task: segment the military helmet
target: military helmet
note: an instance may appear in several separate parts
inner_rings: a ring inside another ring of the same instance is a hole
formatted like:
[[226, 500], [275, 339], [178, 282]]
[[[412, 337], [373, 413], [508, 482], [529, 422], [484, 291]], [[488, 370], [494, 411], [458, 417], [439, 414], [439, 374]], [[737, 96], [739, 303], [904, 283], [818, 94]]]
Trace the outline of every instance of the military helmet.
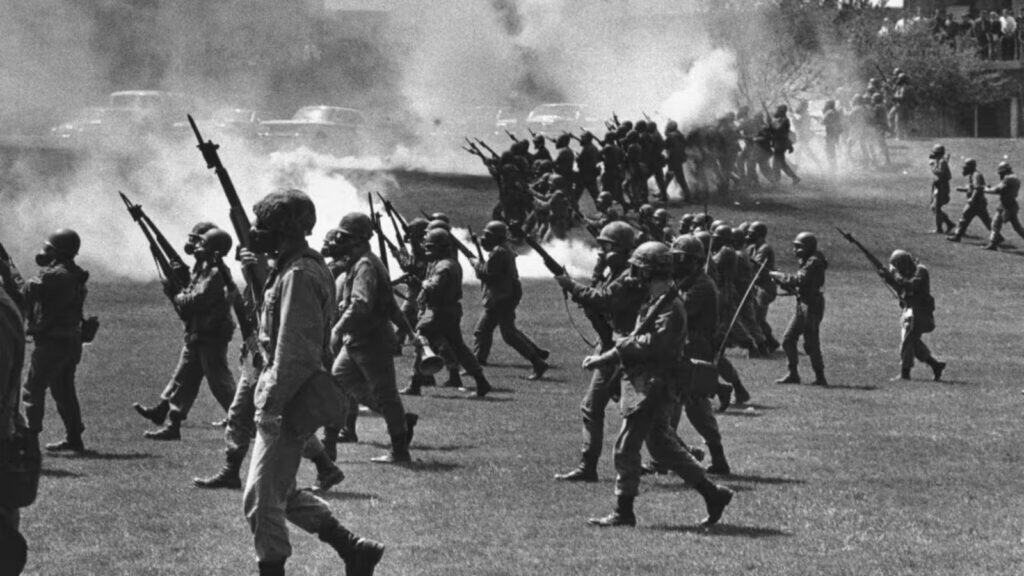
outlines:
[[211, 222], [207, 221], [200, 221], [195, 224], [192, 228], [189, 234], [191, 236], [199, 236], [211, 229], [217, 226]]
[[728, 241], [732, 241], [733, 235], [733, 229], [729, 226], [723, 224], [713, 228], [712, 234], [712, 238], [717, 239], [723, 239]]
[[671, 120], [666, 123], [665, 130], [667, 132], [671, 132], [678, 131], [678, 124], [675, 120]]
[[439, 219], [434, 219], [429, 222], [426, 228], [427, 232], [434, 230], [441, 229], [447, 231], [451, 231], [451, 225], [447, 221]]
[[767, 233], [767, 228], [766, 224], [760, 221], [755, 221], [750, 224], [748, 231], [748, 235], [752, 238], [757, 239], [762, 239], [766, 237]]
[[71, 229], [62, 228], [57, 230], [48, 237], [46, 244], [52, 248], [56, 255], [68, 258], [72, 258], [78, 254], [81, 246], [81, 239], [77, 232]]
[[486, 234], [498, 240], [506, 240], [508, 233], [508, 227], [504, 222], [498, 221], [490, 221], [484, 226], [483, 231]]
[[532, 139], [534, 143], [538, 145], [538, 148], [545, 143], [545, 139], [544, 135], [540, 134], [535, 134]]
[[571, 141], [571, 135], [566, 133], [561, 134], [556, 140], [555, 144], [557, 148], [564, 148], [569, 146]]
[[220, 228], [214, 227], [209, 229], [201, 234], [199, 244], [205, 251], [218, 257], [226, 256], [230, 250], [233, 244], [233, 240], [230, 234]]
[[704, 230], [698, 230], [692, 235], [699, 241], [700, 241], [705, 250], [705, 251], [710, 247], [711, 235], [710, 233]]
[[692, 224], [695, 219], [695, 215], [691, 213], [686, 213], [681, 216], [680, 221], [679, 219], [680, 224]]
[[725, 221], [723, 220], [717, 219], [712, 221], [709, 227], [709, 230], [713, 232], [716, 229], [721, 226], [725, 225]]
[[342, 217], [337, 228], [341, 234], [360, 240], [368, 240], [373, 234], [374, 227], [369, 216], [360, 212], [351, 212]]
[[430, 220], [440, 220], [450, 224], [451, 220], [447, 214], [442, 212], [435, 212], [430, 215]]
[[584, 131], [579, 138], [581, 144], [588, 144], [593, 141], [594, 135], [589, 131]]
[[1012, 168], [1008, 162], [1003, 161], [998, 164], [996, 171], [999, 176], [1008, 174], [1012, 172]]
[[669, 274], [671, 271], [673, 261], [670, 249], [666, 244], [655, 241], [648, 241], [638, 246], [629, 259], [630, 264], [644, 270], [646, 270], [656, 273]]
[[647, 131], [647, 122], [644, 120], [638, 120], [635, 124], [634, 129], [638, 134], [642, 133]]
[[645, 218], [651, 218], [654, 214], [654, 208], [649, 204], [642, 204], [638, 210], [638, 216]]
[[970, 170], [976, 169], [977, 165], [977, 164], [976, 160], [972, 158], [967, 158], [963, 163], [963, 168], [968, 169], [972, 169]]
[[316, 209], [311, 199], [303, 191], [296, 189], [289, 189], [272, 192], [257, 202], [254, 206], [254, 211], [256, 218], [256, 227], [261, 229], [279, 233], [285, 236], [302, 237], [309, 235], [316, 223]]
[[669, 212], [664, 208], [657, 208], [653, 214], [653, 218], [656, 220], [667, 222], [669, 217]]
[[744, 233], [744, 234], [748, 231], [750, 226], [750, 222], [746, 221], [742, 221], [736, 228], [737, 231], [740, 231]]
[[423, 218], [415, 218], [407, 223], [407, 227], [409, 234], [412, 235], [419, 233], [420, 234], [425, 233], [429, 224], [427, 220]]
[[671, 251], [674, 253], [701, 258], [703, 258], [705, 254], [703, 243], [694, 235], [690, 234], [686, 234], [678, 237], [672, 242]]
[[776, 117], [780, 117], [785, 116], [788, 112], [788, 106], [784, 104], [780, 104], [776, 109], [775, 114]]
[[439, 252], [449, 249], [452, 244], [452, 239], [449, 231], [443, 228], [435, 228], [429, 230], [425, 236], [423, 242], [423, 247], [426, 249]]
[[889, 259], [890, 264], [899, 271], [910, 269], [915, 265], [914, 260], [910, 253], [902, 249], [898, 249], [893, 251]]
[[609, 191], [603, 191], [598, 194], [597, 201], [596, 199], [597, 204], [606, 204], [610, 205], [613, 201], [613, 197]]
[[597, 242], [603, 242], [611, 244], [613, 248], [623, 253], [627, 253], [633, 249], [635, 241], [635, 232], [632, 226], [624, 222], [619, 221], [615, 221], [605, 225], [601, 230], [597, 238]]
[[710, 216], [706, 214], [698, 214], [694, 216], [693, 222], [695, 226], [702, 227], [706, 225], [708, 220]]
[[817, 250], [817, 241], [816, 237], [813, 233], [804, 231], [799, 233], [794, 239], [793, 243], [795, 247], [802, 249], [808, 252], [813, 252]]
[[944, 156], [946, 152], [944, 145], [940, 144], [935, 144], [932, 148], [930, 155], [931, 158], [940, 158]]

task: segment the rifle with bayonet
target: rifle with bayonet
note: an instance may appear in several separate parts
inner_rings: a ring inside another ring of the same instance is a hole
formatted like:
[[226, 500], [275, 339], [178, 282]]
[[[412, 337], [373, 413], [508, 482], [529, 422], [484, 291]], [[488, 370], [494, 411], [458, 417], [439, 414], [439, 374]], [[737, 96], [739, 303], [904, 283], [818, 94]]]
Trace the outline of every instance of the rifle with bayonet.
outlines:
[[232, 277], [230, 271], [220, 256], [215, 259], [215, 266], [221, 275], [225, 285], [227, 296], [237, 319], [239, 330], [245, 343], [244, 350], [253, 352], [253, 365], [258, 369], [263, 367], [263, 360], [258, 347], [258, 325], [255, 318], [250, 312], [249, 308]]
[[[470, 251], [466, 245], [462, 242], [449, 230], [449, 235], [455, 247], [468, 259], [472, 261], [477, 257]], [[428, 221], [431, 220], [431, 216], [421, 209], [420, 212]]]
[[[251, 224], [231, 179], [221, 160], [217, 151], [219, 146], [210, 140], [204, 141], [192, 116], [187, 115], [189, 122], [198, 142], [198, 148], [207, 164], [208, 168], [215, 171], [230, 206], [230, 220], [240, 246], [248, 249], [250, 245], [249, 233], [251, 228]], [[255, 262], [247, 264], [243, 263], [242, 270], [253, 306], [252, 316], [255, 320], [255, 311], [261, 304], [266, 280], [269, 274], [269, 268], [265, 256], [261, 254], [254, 254]]]
[[146, 214], [143, 210], [142, 206], [131, 202], [124, 193], [118, 192], [132, 218], [139, 226], [148, 242], [151, 253], [157, 265], [158, 272], [163, 282], [168, 285], [167, 294], [173, 305], [175, 295], [179, 293], [189, 285], [191, 278], [189, 267]]
[[845, 232], [837, 226], [836, 229], [841, 236], [854, 245], [862, 252], [883, 279], [887, 288], [890, 290], [897, 299], [901, 299], [899, 293], [890, 282], [891, 276], [887, 266], [883, 265], [882, 262], [863, 246], [851, 233]]
[[387, 200], [378, 192], [377, 194], [381, 201], [390, 220], [399, 245], [396, 246], [388, 240], [389, 247], [393, 252], [397, 252], [394, 256], [401, 261], [409, 256], [405, 244], [408, 232], [407, 225], [400, 226], [399, 222], [396, 218], [394, 209], [389, 200]]
[[485, 261], [481, 245], [478, 236], [474, 233], [472, 229], [469, 229], [469, 234], [472, 241], [475, 247], [478, 260], [483, 263]]
[[508, 136], [514, 143], [518, 143], [520, 140], [513, 134], [507, 129], [504, 129], [504, 131]]
[[372, 193], [367, 192], [367, 195], [370, 213], [370, 218], [378, 239], [378, 251], [381, 259], [386, 269], [390, 269], [387, 251], [389, 241], [385, 236], [381, 225], [380, 214], [375, 210]]

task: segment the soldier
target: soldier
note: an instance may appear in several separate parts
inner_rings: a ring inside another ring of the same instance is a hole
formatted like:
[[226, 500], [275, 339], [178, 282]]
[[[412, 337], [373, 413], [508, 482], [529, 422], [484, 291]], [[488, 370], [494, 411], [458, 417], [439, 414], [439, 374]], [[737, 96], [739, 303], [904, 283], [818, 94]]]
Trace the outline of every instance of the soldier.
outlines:
[[997, 173], [1002, 181], [994, 187], [986, 187], [984, 193], [998, 195], [1000, 203], [991, 227], [991, 234], [989, 243], [986, 247], [987, 250], [996, 250], [998, 246], [1004, 242], [1004, 238], [1001, 234], [1003, 224], [1008, 222], [1018, 235], [1024, 238], [1024, 232], [1019, 219], [1019, 206], [1017, 200], [1021, 184], [1019, 178], [1014, 174], [1010, 165], [1004, 161], [997, 166]]
[[[748, 350], [757, 350], [759, 346], [743, 324], [738, 322], [732, 328], [732, 332], [726, 333], [742, 296], [737, 289], [738, 264], [736, 251], [731, 247], [732, 239], [732, 229], [726, 225], [718, 223], [709, 239], [709, 248], [713, 254], [710, 268], [715, 285], [718, 290], [718, 322], [713, 341], [713, 348], [717, 350], [726, 342], [744, 347]], [[737, 404], [745, 404], [751, 398], [734, 366], [723, 354], [717, 364], [720, 376], [733, 387]], [[726, 386], [722, 386], [719, 393], [720, 406], [718, 411], [725, 412], [730, 402], [730, 389]]]
[[834, 175], [837, 170], [837, 158], [836, 151], [840, 141], [840, 137], [844, 130], [842, 112], [836, 108], [836, 100], [829, 100], [825, 102], [823, 109], [823, 116], [821, 121], [825, 129], [825, 150], [830, 169]]
[[[422, 244], [429, 262], [426, 276], [419, 295], [419, 316], [416, 328], [417, 334], [428, 341], [434, 350], [446, 349], [476, 382], [476, 391], [469, 397], [482, 398], [492, 389], [475, 357], [463, 340], [460, 324], [462, 315], [462, 269], [453, 251], [453, 243], [449, 232], [439, 227], [428, 231]], [[422, 379], [414, 377], [409, 386], [400, 391], [403, 395], [421, 395]], [[457, 365], [449, 365], [449, 381], [459, 382]]]
[[601, 152], [602, 173], [600, 178], [602, 190], [608, 192], [612, 197], [625, 211], [629, 210], [630, 206], [623, 194], [625, 155], [619, 144], [616, 134], [612, 132], [607, 132]]
[[74, 260], [81, 246], [80, 236], [71, 229], [60, 229], [49, 236], [41, 252], [34, 259], [40, 267], [39, 274], [25, 283], [24, 306], [29, 310], [27, 334], [33, 337], [35, 346], [31, 356], [29, 372], [23, 386], [23, 399], [29, 432], [38, 434], [42, 429], [46, 388], [49, 388], [65, 427], [66, 438], [62, 441], [46, 445], [47, 450], [81, 452], [85, 450], [81, 435], [84, 430], [79, 402], [75, 387], [75, 374], [82, 355], [81, 327], [89, 273], [78, 266]]
[[569, 199], [573, 206], [578, 206], [579, 197], [575, 193], [576, 174], [575, 170], [576, 156], [571, 147], [571, 136], [567, 133], [561, 135], [555, 141], [554, 173], [562, 177], [565, 182], [564, 190], [571, 195]]
[[935, 359], [922, 339], [923, 334], [933, 331], [935, 326], [934, 317], [935, 302], [930, 293], [930, 277], [927, 268], [919, 263], [905, 250], [895, 250], [889, 258], [889, 270], [879, 270], [879, 275], [897, 291], [903, 311], [901, 318], [901, 371], [899, 377], [893, 380], [909, 380], [915, 358], [931, 366], [934, 381], [940, 380], [947, 363]]
[[592, 200], [596, 203], [599, 192], [598, 179], [600, 171], [599, 165], [602, 160], [600, 151], [594, 144], [594, 135], [586, 130], [579, 138], [581, 149], [576, 161], [578, 172], [576, 176], [576, 189], [574, 196], [578, 201], [584, 190], [588, 193]]
[[[739, 302], [753, 283], [755, 274], [758, 270], [759, 265], [755, 266], [752, 257], [746, 248], [747, 234], [742, 224], [736, 228], [732, 230], [732, 246], [736, 255], [736, 266], [735, 287]], [[739, 311], [737, 322], [751, 336], [754, 346], [753, 348], [748, 348], [749, 357], [754, 358], [768, 355], [767, 340], [758, 321], [752, 296], [746, 299]]]
[[230, 235], [207, 221], [195, 224], [189, 236], [185, 251], [194, 253], [196, 260], [189, 285], [176, 294], [172, 285], [165, 281], [164, 290], [172, 297], [176, 309], [185, 322], [185, 337], [178, 364], [157, 405], [149, 408], [135, 402], [133, 407], [143, 417], [162, 428], [145, 432], [144, 437], [155, 440], [181, 440], [180, 428], [197, 397], [204, 377], [218, 404], [227, 412], [234, 395], [234, 378], [228, 365], [227, 350], [235, 328], [227, 292], [227, 283], [217, 263], [231, 248], [232, 240]]
[[674, 236], [674, 232], [669, 223], [670, 213], [664, 208], [659, 208], [654, 211], [652, 222], [650, 228], [652, 235], [656, 240], [670, 244]]
[[608, 516], [589, 519], [590, 524], [603, 527], [636, 526], [633, 504], [638, 491], [641, 472], [641, 448], [644, 443], [658, 461], [679, 475], [704, 498], [708, 514], [700, 523], [704, 527], [716, 524], [733, 497], [733, 491], [709, 481], [704, 470], [689, 451], [685, 449], [669, 426], [668, 406], [676, 392], [674, 385], [681, 365], [680, 356], [686, 332], [686, 312], [677, 297], [658, 309], [654, 307], [671, 288], [672, 258], [668, 246], [657, 242], [648, 242], [639, 246], [630, 259], [634, 271], [630, 273], [647, 291], [647, 299], [640, 308], [636, 322], [639, 329], [650, 314], [656, 314], [652, 329], [621, 338], [607, 351], [587, 357], [583, 363], [584, 369], [592, 370], [621, 365], [623, 369], [620, 403], [623, 420], [615, 448], [616, 480], [616, 507]]
[[[27, 502], [16, 499], [10, 487], [27, 482], [38, 483], [41, 459], [38, 447], [38, 438], [27, 430], [19, 406], [19, 395], [22, 369], [25, 357], [25, 334], [23, 320], [18, 306], [5, 290], [0, 290], [0, 485], [4, 486], [4, 492], [0, 497], [0, 574], [13, 575], [21, 574], [27, 559], [27, 543], [19, 531], [20, 510]], [[27, 461], [35, 461], [31, 467], [26, 466]]]
[[668, 202], [667, 190], [668, 184], [665, 174], [666, 160], [665, 155], [666, 143], [658, 129], [657, 123], [653, 120], [647, 121], [647, 128], [649, 144], [649, 148], [647, 149], [646, 162], [653, 175], [658, 191], [658, 199], [662, 202]]
[[[406, 289], [406, 297], [401, 305], [401, 309], [407, 320], [409, 326], [414, 326], [417, 318], [417, 309], [416, 302], [422, 280], [425, 275], [427, 263], [425, 254], [422, 247], [422, 243], [429, 222], [422, 218], [416, 218], [408, 222], [407, 226], [408, 232], [406, 240], [409, 246], [409, 250], [407, 254], [399, 258], [399, 266], [404, 272], [403, 276], [394, 285], [404, 285]], [[414, 343], [415, 334], [405, 332], [405, 328], [400, 325], [399, 336], [400, 341], [407, 339]]]
[[931, 206], [935, 220], [935, 234], [950, 233], [956, 226], [942, 208], [950, 202], [950, 181], [952, 177], [948, 164], [948, 158], [944, 146], [936, 143], [929, 154], [929, 163], [933, 178], [931, 194], [932, 199]]
[[988, 230], [992, 230], [992, 222], [987, 210], [987, 201], [985, 197], [986, 186], [984, 177], [977, 169], [977, 162], [973, 159], [966, 159], [962, 167], [962, 175], [968, 179], [967, 187], [956, 189], [967, 193], [967, 202], [964, 207], [961, 217], [952, 235], [946, 238], [954, 242], [960, 242], [972, 220], [977, 217]]
[[684, 167], [687, 158], [686, 153], [686, 138], [680, 131], [677, 122], [670, 121], [666, 124], [664, 140], [668, 173], [665, 185], [666, 191], [674, 178], [680, 188], [684, 202], [691, 202], [691, 192], [686, 179]]
[[533, 160], [552, 161], [552, 157], [549, 150], [546, 147], [546, 140], [543, 134], [537, 134], [533, 136], [533, 143], [535, 150], [533, 154]]
[[767, 321], [767, 317], [769, 306], [777, 297], [777, 287], [770, 277], [770, 272], [775, 270], [775, 256], [773, 247], [766, 242], [767, 227], [763, 222], [755, 221], [750, 224], [747, 236], [749, 244], [747, 249], [757, 270], [764, 264], [764, 268], [755, 285], [753, 300], [757, 322], [765, 338], [765, 344], [769, 353], [778, 349], [781, 345], [774, 336], [770, 325]]
[[502, 339], [531, 364], [534, 370], [526, 379], [539, 380], [550, 367], [546, 362], [550, 352], [540, 348], [515, 326], [515, 312], [522, 298], [522, 289], [515, 260], [516, 256], [507, 244], [508, 234], [507, 224], [493, 220], [485, 226], [480, 242], [482, 248], [489, 253], [488, 259], [475, 263], [474, 271], [481, 282], [483, 290], [482, 301], [483, 312], [476, 325], [474, 333], [474, 354], [480, 365], [486, 365], [493, 341], [494, 328], [499, 328]]
[[798, 259], [800, 266], [795, 274], [786, 274], [775, 271], [769, 273], [772, 278], [781, 288], [796, 293], [796, 310], [784, 335], [782, 347], [787, 356], [788, 374], [775, 382], [782, 384], [799, 384], [797, 341], [802, 335], [804, 342], [804, 349], [810, 360], [815, 376], [814, 384], [820, 386], [828, 386], [824, 371], [824, 365], [820, 347], [819, 328], [825, 308], [825, 299], [822, 291], [825, 281], [825, 274], [828, 264], [823, 254], [817, 250], [817, 238], [811, 232], [800, 232], [793, 241], [795, 255]]
[[786, 154], [792, 151], [793, 147], [790, 135], [790, 122], [787, 116], [788, 109], [787, 105], [779, 105], [776, 110], [770, 123], [770, 132], [772, 155], [772, 170], [777, 182], [780, 178], [780, 172], [790, 177], [794, 185], [799, 184], [800, 179], [788, 164], [786, 160]]
[[[613, 222], [604, 227], [597, 239], [606, 273], [591, 287], [578, 283], [567, 275], [557, 276], [556, 280], [562, 288], [572, 296], [573, 301], [583, 306], [601, 338], [596, 353], [603, 353], [614, 349], [616, 338], [622, 338], [629, 334], [635, 324], [637, 312], [646, 295], [644, 289], [629, 275], [629, 258], [635, 242], [635, 233], [632, 227], [623, 222]], [[580, 406], [583, 416], [583, 441], [581, 463], [571, 471], [554, 476], [557, 480], [597, 482], [597, 467], [603, 444], [605, 410], [613, 393], [619, 386], [621, 373], [613, 364], [595, 368], [587, 393]]]
[[892, 97], [892, 106], [889, 112], [894, 134], [896, 138], [902, 140], [906, 138], [908, 134], [909, 122], [909, 105], [912, 99], [912, 93], [909, 78], [905, 73], [901, 72], [896, 76], [896, 82]]
[[252, 251], [273, 256], [274, 260], [260, 313], [260, 348], [267, 361], [255, 389], [255, 418], [257, 434], [244, 494], [244, 511], [252, 529], [260, 576], [283, 576], [285, 563], [291, 554], [285, 518], [332, 546], [346, 564], [346, 574], [371, 574], [384, 553], [383, 544], [355, 536], [338, 522], [325, 502], [308, 491], [297, 490], [295, 480], [303, 448], [319, 421], [333, 419], [338, 408], [331, 399], [335, 385], [325, 367], [330, 355], [331, 320], [336, 301], [333, 280], [320, 253], [310, 249], [305, 239], [315, 225], [315, 208], [308, 196], [297, 190], [270, 193], [253, 207], [256, 217], [250, 244]]
[[631, 207], [638, 207], [646, 203], [648, 196], [648, 181], [650, 177], [649, 168], [643, 160], [643, 155], [642, 147], [636, 143], [632, 143], [627, 147], [626, 162], [626, 175], [627, 193]]
[[689, 234], [694, 231], [694, 224], [695, 214], [687, 213], [681, 216], [678, 227], [678, 236]]
[[888, 114], [885, 107], [883, 94], [877, 93], [872, 96], [871, 104], [871, 135], [875, 145], [885, 159], [885, 166], [891, 166], [891, 161], [886, 141], [886, 135], [891, 132], [888, 122]]

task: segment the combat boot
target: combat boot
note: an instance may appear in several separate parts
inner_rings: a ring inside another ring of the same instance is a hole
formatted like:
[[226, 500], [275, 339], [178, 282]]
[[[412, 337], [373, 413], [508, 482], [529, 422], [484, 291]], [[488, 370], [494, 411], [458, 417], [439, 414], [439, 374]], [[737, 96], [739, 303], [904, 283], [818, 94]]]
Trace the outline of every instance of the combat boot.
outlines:
[[181, 439], [180, 428], [180, 424], [183, 419], [180, 412], [172, 410], [169, 414], [169, 421], [165, 426], [157, 430], [147, 431], [144, 433], [144, 437], [155, 440], [166, 441], [176, 441]]
[[240, 469], [244, 456], [228, 455], [225, 464], [218, 473], [213, 476], [207, 478], [193, 477], [193, 485], [199, 488], [214, 489], [224, 488], [231, 489], [241, 489]]
[[627, 526], [634, 527], [636, 524], [636, 519], [633, 508], [634, 496], [618, 495], [616, 506], [612, 513], [604, 517], [597, 517], [588, 519], [588, 523], [595, 526], [604, 527], [612, 527]]
[[150, 421], [159, 427], [163, 425], [169, 412], [170, 406], [168, 400], [161, 400], [156, 406], [150, 407], [146, 407], [139, 403], [134, 403], [133, 407], [138, 414]]
[[556, 480], [571, 482], [598, 482], [598, 475], [596, 469], [596, 462], [589, 462], [585, 460], [572, 470], [568, 472], [554, 475]]
[[541, 362], [534, 365], [532, 373], [528, 377], [527, 375], [527, 380], [534, 381], [541, 380], [546, 372], [550, 367], [546, 362]]
[[326, 458], [333, 462], [337, 460], [337, 447], [340, 431], [338, 428], [325, 426], [321, 443], [323, 446]]
[[64, 440], [46, 445], [45, 449], [52, 452], [63, 451], [69, 451], [79, 453], [86, 451], [80, 434], [68, 434]]
[[390, 464], [407, 463], [411, 461], [411, 456], [407, 443], [408, 434], [405, 435], [392, 435], [391, 440], [392, 446], [390, 452], [381, 456], [371, 458], [371, 462], [378, 463], [386, 463]]
[[421, 396], [421, 383], [417, 378], [418, 374], [414, 374], [411, 381], [409, 385], [399, 391], [399, 394], [403, 395], [416, 396]]
[[708, 449], [711, 459], [711, 464], [706, 470], [707, 474], [722, 475], [731, 475], [731, 470], [725, 455], [723, 446], [720, 444], [708, 444]]
[[340, 525], [335, 519], [331, 518], [330, 524], [318, 533], [320, 540], [331, 546], [344, 561], [346, 569], [346, 576], [372, 576], [376, 566], [381, 559], [385, 549], [384, 545], [378, 542], [363, 538], [357, 538], [349, 531]]
[[734, 391], [735, 405], [743, 405], [750, 401], [751, 396], [743, 384], [738, 379], [733, 385]]
[[312, 488], [313, 491], [322, 493], [327, 491], [334, 486], [342, 482], [345, 478], [343, 471], [332, 461], [326, 460], [326, 455], [322, 455], [323, 461], [318, 461], [319, 458], [314, 458], [314, 462], [317, 469], [317, 477]]
[[717, 523], [722, 517], [725, 507], [730, 503], [734, 496], [734, 492], [728, 488], [714, 484], [708, 480], [703, 480], [696, 487], [697, 491], [704, 498], [707, 510], [708, 516], [701, 520], [699, 524], [702, 527], [709, 527]]
[[275, 562], [258, 562], [259, 576], [285, 576], [285, 561], [277, 561]]
[[476, 390], [469, 394], [469, 398], [483, 398], [490, 392], [492, 388], [489, 382], [482, 372], [480, 372], [473, 375], [473, 377], [476, 382]]
[[931, 366], [933, 373], [933, 381], [940, 381], [942, 377], [943, 372], [947, 365], [945, 362], [934, 361]]
[[790, 369], [787, 375], [775, 380], [776, 384], [801, 384], [801, 379], [797, 370], [794, 368]]
[[449, 372], [449, 377], [443, 385], [443, 387], [448, 388], [453, 388], [462, 389], [463, 385], [460, 374], [458, 370], [453, 370]]
[[408, 412], [405, 414], [406, 434], [406, 447], [411, 446], [414, 435], [414, 429], [418, 422], [419, 418], [418, 414]]
[[[824, 374], [823, 370], [818, 370], [820, 371], [816, 371], [815, 379], [812, 385], [817, 386], [824, 387], [828, 387], [828, 382]], [[908, 374], [908, 380], [909, 378], [909, 372]]]
[[901, 368], [901, 371], [899, 375], [892, 378], [889, 380], [892, 382], [904, 381], [911, 380], [911, 373], [910, 369]]
[[731, 402], [732, 387], [728, 385], [720, 384], [719, 383], [717, 395], [720, 403], [718, 410], [719, 413], [724, 413], [727, 409]]

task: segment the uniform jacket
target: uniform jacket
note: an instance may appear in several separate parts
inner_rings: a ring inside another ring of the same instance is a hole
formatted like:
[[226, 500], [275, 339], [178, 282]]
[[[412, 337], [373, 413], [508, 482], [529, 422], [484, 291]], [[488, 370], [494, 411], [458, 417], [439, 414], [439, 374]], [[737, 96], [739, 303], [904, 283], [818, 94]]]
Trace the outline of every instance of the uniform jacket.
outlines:
[[796, 273], [784, 276], [778, 283], [787, 289], [796, 293], [797, 301], [807, 306], [812, 313], [820, 314], [824, 312], [824, 296], [822, 291], [825, 283], [825, 274], [828, 264], [822, 252], [818, 251], [801, 260], [800, 267]]
[[367, 250], [336, 283], [339, 319], [335, 329], [344, 335], [345, 345], [351, 348], [379, 347], [390, 352], [394, 345], [396, 339], [391, 319], [400, 312], [393, 295], [388, 271], [378, 256]]
[[57, 262], [40, 269], [39, 275], [29, 280], [25, 287], [25, 304], [30, 313], [27, 333], [31, 335], [55, 338], [66, 338], [80, 335], [83, 316], [83, 307], [87, 294], [86, 283], [90, 275], [73, 262]]
[[[683, 303], [677, 297], [659, 313], [652, 330], [640, 334], [627, 336], [618, 340], [615, 346], [621, 360], [625, 377], [622, 381], [620, 409], [624, 418], [639, 410], [650, 396], [657, 395], [667, 382], [677, 380], [681, 365], [681, 352], [687, 331], [686, 314]], [[642, 324], [659, 297], [646, 298], [636, 318], [636, 326]]]
[[664, 146], [667, 152], [668, 166], [677, 166], [683, 164], [686, 160], [687, 156], [685, 151], [686, 141], [682, 133], [677, 130], [673, 130], [666, 134]]
[[998, 195], [1001, 204], [1004, 208], [1014, 210], [1018, 209], [1018, 203], [1017, 199], [1021, 184], [1020, 180], [1016, 174], [1010, 173], [1005, 176], [997, 185], [992, 188], [991, 192]]
[[758, 280], [757, 285], [759, 288], [773, 295], [777, 295], [777, 288], [774, 282], [772, 282], [768, 273], [776, 269], [774, 248], [769, 244], [765, 241], [759, 245], [749, 245], [748, 250], [755, 267], [755, 271], [759, 268], [766, 262], [768, 262]]
[[598, 165], [601, 161], [601, 152], [591, 142], [582, 147], [580, 152], [576, 160], [580, 178], [585, 181], [594, 180], [599, 174]]
[[0, 375], [0, 443], [13, 437], [17, 427], [24, 427], [25, 424], [18, 409], [21, 379], [25, 353], [25, 336], [22, 319], [19, 308], [5, 292], [0, 289], [0, 356], [10, 362], [3, 362], [10, 368]]
[[522, 289], [515, 260], [517, 256], [504, 244], [499, 244], [491, 252], [486, 261], [479, 264], [476, 269], [476, 275], [481, 280], [483, 293], [482, 298], [483, 308], [491, 310], [506, 307], [514, 309], [520, 302], [522, 295]]
[[333, 322], [336, 299], [334, 282], [321, 254], [307, 247], [294, 254], [281, 256], [269, 275], [260, 314], [260, 327], [258, 341], [267, 363], [258, 380], [255, 396], [256, 413], [271, 417], [282, 416], [287, 411], [294, 414], [295, 420], [301, 420], [313, 406], [303, 405], [297, 414], [291, 405], [296, 396], [307, 382], [313, 383], [316, 376], [326, 376], [326, 383], [330, 386], [330, 334]]
[[461, 318], [462, 310], [461, 306], [463, 273], [461, 266], [453, 255], [436, 261], [430, 262], [427, 268], [427, 276], [424, 281], [418, 298], [419, 316], [417, 326], [417, 331], [425, 329], [429, 330], [442, 323], [456, 321]]
[[933, 186], [936, 193], [943, 194], [948, 197], [950, 190], [950, 183], [952, 175], [947, 162], [944, 157], [936, 159], [931, 159], [929, 163], [933, 177]]
[[605, 174], [622, 175], [624, 167], [625, 156], [621, 148], [617, 144], [608, 143], [601, 150], [601, 155]]
[[714, 335], [719, 321], [718, 310], [718, 292], [714, 281], [699, 267], [692, 275], [683, 280], [681, 285], [683, 289], [682, 298], [686, 314], [687, 330], [684, 347], [684, 355], [689, 358], [696, 358], [710, 361], [714, 353], [713, 346]]
[[718, 304], [719, 308], [719, 322], [729, 322], [741, 295], [737, 294], [736, 285], [736, 279], [738, 274], [737, 265], [737, 255], [734, 249], [729, 246], [722, 246], [712, 257], [713, 266], [711, 270], [714, 274], [713, 278], [719, 294]]
[[967, 176], [968, 181], [967, 184], [967, 202], [969, 206], [976, 208], [987, 207], [987, 201], [984, 194], [986, 184], [983, 176], [980, 172], [976, 171]]
[[199, 262], [193, 269], [190, 284], [173, 298], [175, 305], [185, 322], [186, 341], [222, 341], [231, 339], [234, 329], [231, 308], [226, 291], [226, 284], [223, 276], [215, 265]]
[[913, 310], [915, 315], [932, 315], [934, 311], [934, 300], [930, 293], [930, 276], [926, 267], [918, 264], [910, 277], [905, 277], [897, 273], [890, 274], [890, 280], [896, 289], [900, 297], [900, 303], [903, 308], [909, 308]]

